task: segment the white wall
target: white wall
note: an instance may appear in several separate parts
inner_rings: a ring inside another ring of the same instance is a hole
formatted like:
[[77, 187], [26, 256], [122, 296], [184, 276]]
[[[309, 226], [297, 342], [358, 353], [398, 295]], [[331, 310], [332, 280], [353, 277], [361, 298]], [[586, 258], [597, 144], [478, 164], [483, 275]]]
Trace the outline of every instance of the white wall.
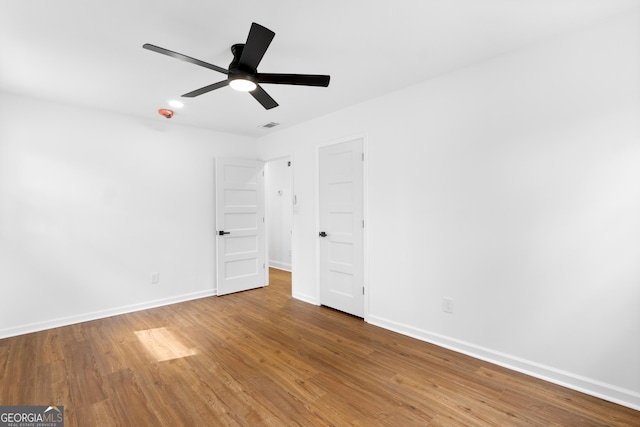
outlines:
[[290, 157], [268, 161], [265, 166], [265, 173], [267, 225], [267, 230], [269, 250], [269, 266], [289, 271], [291, 270], [291, 240], [292, 218], [292, 180], [291, 165], [289, 167]]
[[[0, 293], [3, 299], [0, 314], [0, 337], [190, 298], [213, 294], [215, 290], [214, 185], [214, 157], [219, 156], [255, 157], [255, 140], [182, 126], [175, 117], [171, 123], [162, 118], [146, 120], [61, 105], [0, 93]], [[160, 272], [160, 284], [151, 285], [151, 272]]]
[[[262, 138], [258, 147], [265, 159], [292, 154], [294, 163], [294, 192], [299, 199], [294, 221], [293, 296], [317, 304], [316, 260], [316, 145], [364, 133], [367, 142], [369, 271], [367, 321], [640, 409], [640, 16], [636, 12], [436, 78], [424, 83]], [[455, 312], [449, 315], [442, 310], [442, 297], [453, 297]]]

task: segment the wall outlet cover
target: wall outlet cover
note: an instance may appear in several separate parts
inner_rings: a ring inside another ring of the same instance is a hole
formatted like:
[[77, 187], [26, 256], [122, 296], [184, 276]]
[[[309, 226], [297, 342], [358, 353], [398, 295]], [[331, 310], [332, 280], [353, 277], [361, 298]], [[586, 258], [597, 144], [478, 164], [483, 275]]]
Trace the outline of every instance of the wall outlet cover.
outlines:
[[443, 311], [447, 313], [453, 313], [454, 311], [454, 302], [452, 298], [443, 298]]

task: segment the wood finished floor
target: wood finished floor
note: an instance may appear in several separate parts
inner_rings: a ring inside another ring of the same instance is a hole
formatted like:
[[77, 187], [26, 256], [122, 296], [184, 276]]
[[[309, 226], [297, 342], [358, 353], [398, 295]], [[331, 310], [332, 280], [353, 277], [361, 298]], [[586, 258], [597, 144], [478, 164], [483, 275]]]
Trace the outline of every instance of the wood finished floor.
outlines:
[[213, 297], [0, 340], [0, 405], [64, 405], [66, 427], [105, 426], [291, 426], [355, 425], [360, 426], [640, 426], [639, 412], [536, 379], [367, 324], [361, 320], [333, 310], [300, 302], [290, 297], [290, 274], [272, 269], [270, 287], [221, 297]]

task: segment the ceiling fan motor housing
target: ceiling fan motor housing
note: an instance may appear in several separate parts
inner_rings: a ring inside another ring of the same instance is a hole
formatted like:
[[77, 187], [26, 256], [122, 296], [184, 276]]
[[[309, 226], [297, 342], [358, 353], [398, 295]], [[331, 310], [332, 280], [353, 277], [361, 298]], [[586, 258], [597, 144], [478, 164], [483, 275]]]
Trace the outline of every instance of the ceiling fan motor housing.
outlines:
[[245, 65], [240, 64], [240, 60], [245, 44], [235, 44], [231, 47], [231, 51], [233, 55], [233, 59], [229, 66], [228, 80], [242, 79], [251, 81], [257, 84], [258, 82], [255, 76], [256, 72], [256, 69], [251, 69]]

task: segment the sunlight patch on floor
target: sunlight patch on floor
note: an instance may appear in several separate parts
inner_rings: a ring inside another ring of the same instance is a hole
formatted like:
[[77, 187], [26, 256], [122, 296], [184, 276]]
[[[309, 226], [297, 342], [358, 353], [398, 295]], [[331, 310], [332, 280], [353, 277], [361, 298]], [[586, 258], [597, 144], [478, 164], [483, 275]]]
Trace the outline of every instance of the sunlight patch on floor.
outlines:
[[157, 361], [163, 361], [190, 356], [197, 354], [197, 350], [188, 348], [167, 329], [163, 327], [161, 328], [149, 329], [145, 330], [135, 331], [136, 336], [146, 349], [151, 356]]

